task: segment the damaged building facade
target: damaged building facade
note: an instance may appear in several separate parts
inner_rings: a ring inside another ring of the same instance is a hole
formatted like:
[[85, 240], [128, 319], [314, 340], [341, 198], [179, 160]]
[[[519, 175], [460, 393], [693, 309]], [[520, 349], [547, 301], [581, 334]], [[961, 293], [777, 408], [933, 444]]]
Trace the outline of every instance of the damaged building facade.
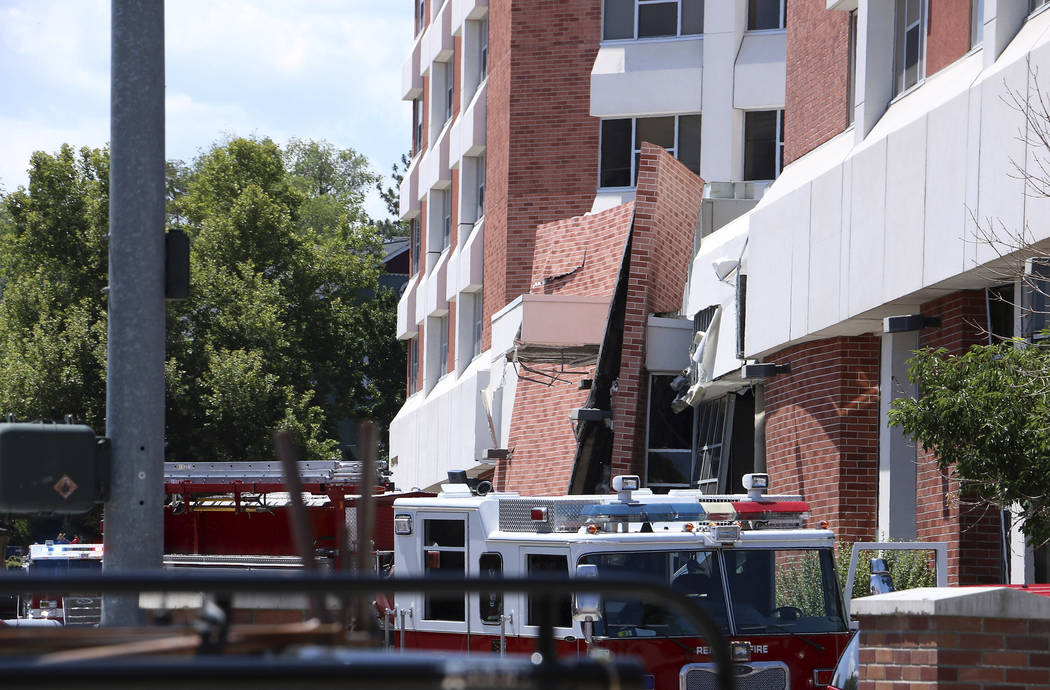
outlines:
[[634, 472], [656, 491], [695, 485], [715, 493], [735, 489], [743, 472], [768, 471], [777, 492], [801, 493], [812, 507], [812, 522], [827, 521], [844, 540], [883, 538], [948, 541], [952, 582], [1048, 581], [1045, 556], [1026, 548], [1013, 523], [997, 511], [958, 502], [956, 485], [886, 421], [889, 403], [915, 393], [904, 376], [910, 351], [930, 344], [958, 352], [997, 336], [1028, 335], [1022, 283], [1002, 278], [999, 253], [980, 237], [989, 222], [1045, 240], [1044, 200], [1026, 193], [1022, 172], [1040, 166], [1040, 151], [1025, 141], [1026, 111], [1041, 94], [1035, 76], [1050, 59], [1050, 14], [1039, 0], [591, 0], [544, 1], [416, 0], [417, 33], [404, 72], [402, 96], [414, 104], [413, 159], [402, 187], [402, 216], [413, 224], [413, 273], [399, 305], [398, 336], [408, 343], [408, 400], [392, 425], [390, 443], [393, 477], [401, 488], [433, 486], [452, 468], [491, 478], [498, 489], [557, 494], [604, 490], [612, 474]]

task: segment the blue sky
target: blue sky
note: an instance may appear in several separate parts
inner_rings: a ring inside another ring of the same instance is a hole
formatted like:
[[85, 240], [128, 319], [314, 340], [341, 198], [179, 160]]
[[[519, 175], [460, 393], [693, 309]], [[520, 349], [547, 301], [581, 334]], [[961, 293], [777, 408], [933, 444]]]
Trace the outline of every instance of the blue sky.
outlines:
[[[325, 139], [340, 147], [352, 147], [367, 156], [376, 170], [384, 174], [410, 143], [410, 108], [399, 99], [402, 63], [410, 48], [412, 12], [409, 3], [392, 0], [166, 0], [166, 156], [187, 161], [227, 134], [268, 136], [283, 144], [290, 137]], [[101, 146], [109, 140], [109, 0], [0, 0], [0, 187], [9, 192], [27, 183], [26, 170], [30, 154], [36, 150], [54, 151], [62, 144]], [[386, 215], [374, 193], [367, 203], [370, 214]]]

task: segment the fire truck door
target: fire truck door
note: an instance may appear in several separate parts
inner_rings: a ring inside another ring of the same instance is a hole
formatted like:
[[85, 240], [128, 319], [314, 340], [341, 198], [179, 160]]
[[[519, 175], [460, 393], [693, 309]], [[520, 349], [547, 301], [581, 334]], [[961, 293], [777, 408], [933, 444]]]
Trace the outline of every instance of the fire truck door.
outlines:
[[[468, 598], [469, 620], [472, 650], [490, 651], [496, 653], [508, 650], [509, 644], [507, 640], [516, 635], [517, 621], [513, 595], [508, 595], [501, 591], [495, 590], [469, 594]], [[468, 571], [471, 577], [497, 579], [513, 572], [505, 572], [505, 564], [513, 565], [516, 554], [512, 551], [509, 558], [502, 552], [492, 548], [479, 553], [471, 551]]]
[[[571, 577], [570, 564], [570, 553], [568, 548], [523, 546], [519, 550], [520, 573], [527, 577], [538, 575], [553, 576], [567, 578]], [[521, 604], [517, 609], [523, 613], [519, 628], [521, 636], [538, 636], [542, 602], [541, 598], [522, 595]], [[571, 593], [556, 594], [556, 610], [554, 624], [555, 638], [560, 639], [570, 638], [574, 635], [571, 614]]]
[[[420, 556], [423, 576], [463, 577], [467, 574], [468, 552], [468, 522], [466, 513], [436, 511], [417, 514], [422, 537]], [[423, 592], [415, 600], [413, 617], [414, 627], [419, 636], [419, 646], [448, 649], [467, 648], [467, 595], [463, 593], [449, 595]]]

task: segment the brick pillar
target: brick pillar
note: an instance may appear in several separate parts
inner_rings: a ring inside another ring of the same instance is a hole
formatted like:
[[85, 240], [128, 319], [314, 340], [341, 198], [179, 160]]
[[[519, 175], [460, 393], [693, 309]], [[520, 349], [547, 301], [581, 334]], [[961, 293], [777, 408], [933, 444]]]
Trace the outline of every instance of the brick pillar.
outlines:
[[1047, 647], [1050, 630], [1050, 598], [1016, 589], [990, 588], [924, 588], [868, 597], [853, 601], [853, 613], [860, 619], [859, 668], [859, 690], [969, 690], [1050, 687], [1050, 654]]
[[[920, 446], [918, 456], [917, 481], [917, 535], [920, 540], [948, 542], [948, 576], [950, 584], [991, 584], [1001, 582], [1001, 548], [1000, 517], [997, 508], [960, 495], [958, 482], [948, 478], [937, 466], [935, 454], [923, 452]], [[952, 355], [963, 354], [973, 345], [987, 343], [987, 337], [979, 331], [987, 321], [984, 291], [973, 290], [953, 293], [923, 305], [920, 311], [927, 316], [939, 316], [942, 320], [941, 327], [924, 329], [920, 334], [920, 347], [946, 348]]]
[[792, 374], [777, 376], [765, 384], [766, 438], [766, 461], [773, 492], [801, 494], [811, 507], [811, 525], [827, 520], [838, 537], [850, 541], [874, 538], [876, 529], [878, 452], [880, 342], [873, 334], [853, 337], [840, 337], [796, 345], [767, 358], [770, 362], [791, 364]]

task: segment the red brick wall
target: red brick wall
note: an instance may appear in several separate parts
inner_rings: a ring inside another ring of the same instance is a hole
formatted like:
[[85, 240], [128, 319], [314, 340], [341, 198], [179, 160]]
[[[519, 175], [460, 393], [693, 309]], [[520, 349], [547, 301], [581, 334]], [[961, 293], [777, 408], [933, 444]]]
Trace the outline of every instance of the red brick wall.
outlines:
[[1050, 686], [1050, 656], [1047, 639], [1050, 634], [1050, 622], [1041, 620], [1024, 620], [991, 618], [902, 615], [866, 616], [861, 619], [859, 657], [859, 690], [893, 690], [909, 688], [915, 690], [951, 690], [1016, 689]]
[[[580, 379], [592, 377], [591, 373], [569, 374], [559, 373], [559, 380], [545, 386], [542, 377], [522, 372], [528, 378], [518, 378], [511, 423], [509, 446], [513, 451], [512, 459], [496, 466], [494, 486], [501, 490], [513, 490], [528, 494], [562, 494], [566, 493], [576, 449], [576, 440], [570, 419], [570, 410], [583, 406], [590, 391], [578, 389]], [[633, 204], [628, 203], [594, 215], [580, 216], [546, 224], [536, 229], [536, 258], [533, 282], [541, 281], [553, 273], [563, 273], [583, 263], [582, 267], [571, 276], [536, 287], [531, 292], [546, 294], [612, 296], [633, 216]], [[553, 372], [557, 367], [539, 366], [541, 370]]]
[[848, 125], [849, 12], [827, 10], [825, 0], [793, 0], [787, 3], [786, 90], [785, 117], [785, 164], [789, 163], [844, 130]]
[[677, 312], [681, 306], [703, 189], [703, 181], [663, 149], [645, 141], [640, 159], [635, 206], [631, 259], [618, 391], [613, 394], [614, 438], [611, 465], [612, 474], [643, 474], [645, 454], [648, 376], [644, 367], [647, 318], [650, 313]]
[[931, 76], [968, 52], [970, 48], [970, 0], [929, 0], [926, 66], [926, 75]]
[[487, 153], [483, 348], [490, 345], [489, 317], [519, 295], [529, 291], [536, 226], [589, 211], [597, 185], [599, 121], [589, 115], [590, 73], [600, 40], [601, 3], [594, 0], [513, 0], [490, 5], [489, 24], [490, 65], [487, 90]]
[[775, 376], [765, 384], [767, 470], [774, 493], [801, 494], [811, 507], [811, 526], [825, 519], [839, 538], [849, 541], [874, 538], [876, 530], [879, 417], [879, 387], [880, 341], [874, 334], [854, 337], [840, 337], [800, 344], [776, 353], [768, 361], [791, 365], [792, 374]]
[[[997, 510], [971, 498], [960, 498], [958, 482], [950, 479], [938, 468], [934, 453], [924, 453], [920, 446], [917, 473], [917, 533], [920, 540], [948, 542], [948, 575], [950, 584], [987, 584], [1001, 582], [1000, 549], [1000, 518]], [[942, 327], [924, 329], [920, 334], [920, 347], [943, 347], [953, 354], [961, 354], [973, 345], [987, 343], [986, 336], [979, 332], [987, 318], [984, 292], [980, 290], [956, 292], [923, 305], [921, 311], [924, 315], [942, 317]]]

